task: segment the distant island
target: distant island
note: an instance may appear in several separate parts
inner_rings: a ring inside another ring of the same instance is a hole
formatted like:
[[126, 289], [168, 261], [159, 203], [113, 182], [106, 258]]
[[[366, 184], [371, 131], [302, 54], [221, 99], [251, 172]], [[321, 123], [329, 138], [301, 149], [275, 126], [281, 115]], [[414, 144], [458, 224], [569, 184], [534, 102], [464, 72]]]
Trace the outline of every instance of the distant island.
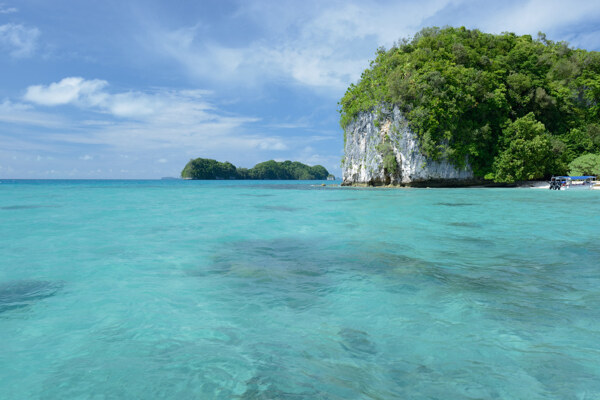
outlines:
[[389, 49], [379, 48], [376, 56], [357, 83], [350, 86], [340, 102], [341, 124], [344, 131], [343, 185], [429, 185], [434, 182], [443, 185], [475, 184], [484, 180], [502, 183], [540, 179], [571, 173], [596, 174], [600, 166], [600, 52], [571, 48], [566, 42], [553, 42], [540, 32], [537, 38], [512, 33], [492, 34], [461, 28], [433, 28], [424, 28], [412, 38], [401, 40]]
[[250, 180], [324, 180], [331, 176], [327, 170], [322, 165], [309, 166], [296, 161], [287, 161], [279, 162], [272, 160], [257, 164], [252, 168], [239, 168], [228, 162], [220, 162], [213, 159], [197, 158], [189, 161], [181, 172], [182, 179], [207, 180], [227, 180], [231, 179]]

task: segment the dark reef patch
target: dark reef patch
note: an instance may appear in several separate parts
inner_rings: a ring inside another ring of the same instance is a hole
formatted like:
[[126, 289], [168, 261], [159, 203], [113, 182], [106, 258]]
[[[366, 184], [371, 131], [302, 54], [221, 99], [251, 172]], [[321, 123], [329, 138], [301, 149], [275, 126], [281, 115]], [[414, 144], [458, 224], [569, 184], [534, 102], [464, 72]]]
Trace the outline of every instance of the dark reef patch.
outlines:
[[375, 344], [370, 340], [367, 332], [362, 331], [349, 328], [343, 328], [338, 333], [341, 339], [340, 344], [344, 349], [354, 355], [372, 355], [377, 353]]
[[480, 228], [482, 227], [481, 224], [476, 223], [464, 222], [452, 222], [447, 224], [447, 225], [457, 227], [476, 228]]
[[435, 205], [447, 206], [452, 207], [473, 206], [477, 204], [471, 203], [457, 203], [441, 202], [437, 202], [439, 203], [435, 203]]
[[357, 198], [349, 198], [345, 199], [329, 199], [324, 201], [331, 202], [345, 202], [358, 201], [361, 199]]
[[57, 208], [60, 206], [54, 205], [13, 205], [9, 206], [6, 206], [0, 207], [1, 210], [22, 210], [28, 209], [49, 208]]
[[454, 236], [447, 239], [450, 241], [460, 243], [462, 246], [475, 249], [479, 249], [484, 248], [488, 249], [493, 248], [497, 246], [496, 242], [490, 239], [486, 239], [478, 237], [472, 236]]
[[[226, 280], [229, 288], [235, 292], [237, 298], [244, 299], [244, 303], [262, 293], [269, 293], [269, 304], [275, 307], [285, 306], [296, 310], [309, 309], [319, 304], [326, 295], [335, 289], [336, 283], [331, 281], [328, 275], [329, 271], [342, 266], [353, 269], [354, 265], [346, 263], [343, 255], [328, 250], [320, 240], [309, 240], [289, 238], [279, 238], [267, 240], [248, 240], [236, 241], [222, 247], [213, 255], [210, 263], [188, 271], [187, 275], [209, 279]], [[225, 291], [219, 294], [226, 296]]]
[[[324, 398], [323, 394], [311, 387], [305, 387], [303, 391], [292, 390], [288, 380], [285, 384], [285, 377], [277, 376], [281, 374], [279, 373], [272, 371], [266, 375], [257, 375], [246, 381], [246, 391], [238, 398], [245, 400], [261, 400], [280, 399], [282, 400], [291, 399]], [[274, 376], [280, 379], [273, 379]]]
[[55, 295], [64, 285], [62, 282], [42, 281], [34, 280], [18, 280], [0, 283], [0, 313], [29, 306], [41, 300]]
[[302, 208], [295, 207], [281, 206], [258, 206], [256, 207], [263, 210], [274, 211], [281, 211], [292, 212], [302, 210]]

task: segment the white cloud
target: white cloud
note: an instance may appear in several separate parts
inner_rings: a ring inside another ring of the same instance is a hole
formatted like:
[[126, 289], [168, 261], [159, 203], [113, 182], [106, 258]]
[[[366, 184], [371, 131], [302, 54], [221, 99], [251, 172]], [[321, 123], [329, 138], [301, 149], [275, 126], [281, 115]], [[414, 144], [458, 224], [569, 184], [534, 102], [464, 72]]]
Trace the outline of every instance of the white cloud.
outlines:
[[487, 14], [484, 19], [479, 21], [482, 27], [493, 32], [512, 31], [520, 34], [531, 33], [535, 34], [539, 31], [547, 32], [560, 29], [566, 26], [575, 26], [582, 21], [600, 18], [600, 7], [597, 1], [581, 0], [571, 0], [567, 2], [558, 0], [530, 0], [514, 4], [506, 8], [499, 14]]
[[93, 156], [91, 156], [87, 154], [84, 155], [79, 157], [80, 160], [89, 161], [89, 160], [93, 160]]
[[4, 100], [0, 105], [0, 122], [14, 124], [18, 124], [38, 126], [48, 128], [57, 128], [64, 127], [68, 124], [62, 117], [52, 114], [35, 111], [33, 107], [29, 104], [18, 103], [14, 103], [8, 100]]
[[[217, 109], [204, 98], [211, 92], [196, 90], [155, 90], [149, 93], [137, 91], [114, 93], [108, 91], [108, 82], [100, 80], [87, 80], [77, 77], [69, 77], [48, 85], [38, 85], [27, 88], [24, 99], [32, 103], [46, 106], [73, 105], [85, 111], [97, 113], [99, 118], [85, 119], [80, 122], [73, 121], [73, 130], [80, 133], [53, 132], [43, 136], [48, 140], [71, 143], [94, 145], [107, 145], [125, 152], [133, 152], [154, 151], [160, 149], [179, 149], [195, 155], [204, 153], [227, 152], [245, 154], [249, 151], [283, 151], [289, 148], [282, 137], [248, 133], [248, 126], [260, 120], [256, 118], [227, 115]], [[20, 104], [21, 109], [32, 110], [32, 104], [25, 105]], [[2, 117], [0, 105], [0, 122]]]
[[9, 52], [12, 57], [19, 58], [29, 57], [34, 53], [37, 46], [37, 41], [41, 31], [34, 27], [26, 27], [22, 25], [9, 23], [9, 24], [0, 25], [0, 47]]
[[207, 78], [221, 83], [248, 86], [254, 86], [260, 81], [273, 80], [278, 81], [290, 79], [294, 82], [308, 86], [341, 89], [345, 86], [347, 81], [358, 76], [366, 61], [364, 57], [357, 59], [337, 58], [332, 49], [313, 49], [299, 42], [282, 43], [271, 45], [259, 41], [242, 48], [232, 48], [209, 42], [197, 42], [195, 38], [197, 34], [193, 28], [168, 32], [160, 31], [155, 34], [156, 48], [176, 60], [193, 76]]
[[159, 163], [163, 163], [163, 164], [168, 162], [168, 160], [164, 158], [161, 158], [156, 161]]
[[274, 138], [267, 138], [263, 139], [258, 142], [256, 147], [262, 150], [287, 150], [288, 146], [283, 143], [280, 139]]
[[274, 123], [265, 125], [265, 127], [275, 129], [298, 129], [309, 128], [309, 124], [305, 121], [301, 122], [290, 122]]
[[104, 100], [105, 96], [101, 91], [108, 83], [102, 80], [86, 80], [80, 77], [70, 77], [62, 79], [60, 82], [52, 83], [48, 86], [40, 85], [29, 86], [23, 99], [37, 104], [49, 106], [63, 105], [71, 103], [78, 103], [88, 105], [96, 105], [100, 103]]
[[107, 108], [109, 112], [118, 117], [139, 117], [150, 116], [160, 110], [164, 110], [167, 106], [160, 97], [152, 96], [142, 93], [123, 93], [107, 96], [103, 105]]
[[[171, 29], [155, 26], [149, 27], [150, 35], [143, 35], [146, 46], [160, 56], [172, 58], [193, 76], [230, 85], [253, 86], [269, 82], [290, 83], [326, 91], [336, 98], [351, 83], [358, 79], [379, 46], [389, 47], [399, 38], [412, 36], [424, 26], [463, 25], [497, 33], [505, 31], [535, 34], [539, 31], [554, 32], [566, 27], [576, 31], [582, 21], [596, 21], [600, 16], [600, 7], [597, 2], [588, 0], [575, 0], [568, 2], [556, 0], [535, 0], [512, 2], [491, 2], [476, 0], [435, 0], [387, 2], [340, 1], [322, 2], [308, 0], [302, 3], [283, 0], [277, 3], [256, 1], [242, 3], [232, 19], [237, 25], [241, 21], [250, 26], [260, 26], [260, 34], [248, 37], [243, 43], [236, 42], [235, 46], [221, 42], [219, 37], [212, 37], [204, 24]], [[589, 43], [591, 38], [585, 37], [582, 42]]]
[[[210, 115], [207, 111], [211, 110], [212, 106], [202, 100], [202, 93], [209, 93], [204, 91], [170, 91], [166, 90], [149, 93], [133, 91], [118, 93], [110, 93], [104, 89], [109, 85], [106, 81], [97, 79], [89, 80], [79, 77], [67, 77], [58, 82], [47, 85], [36, 85], [28, 87], [24, 96], [24, 100], [40, 105], [49, 106], [54, 106], [71, 104], [82, 108], [110, 114], [115, 117], [159, 121], [165, 119], [172, 123], [184, 124], [199, 118], [206, 119]], [[94, 125], [102, 124], [106, 121], [88, 120], [85, 124]]]
[[14, 7], [8, 7], [4, 4], [0, 4], [0, 14], [9, 14], [18, 12], [18, 9]]
[[244, 45], [236, 47], [220, 44], [217, 38], [206, 37], [204, 27], [199, 25], [171, 30], [153, 26], [150, 33], [152, 49], [177, 61], [191, 74], [198, 77], [239, 85], [254, 85], [259, 81], [287, 81], [318, 89], [334, 90], [336, 96], [358, 78], [379, 45], [390, 45], [399, 38], [414, 33], [424, 19], [446, 6], [451, 0], [432, 0], [417, 3], [399, 4], [356, 3], [336, 2], [332, 3], [310, 2], [310, 6], [302, 7], [296, 2], [265, 3], [247, 2], [238, 11], [236, 16], [260, 26], [266, 31], [263, 36], [251, 39]]
[[294, 155], [294, 159], [300, 161], [309, 165], [322, 165], [326, 167], [330, 172], [335, 172], [339, 174], [340, 169], [339, 166], [341, 158], [341, 155], [333, 154], [324, 154], [320, 153], [318, 149], [316, 149], [311, 146], [306, 146], [303, 148]]
[[586, 49], [595, 49], [600, 50], [600, 30], [595, 30], [578, 33], [574, 33], [567, 36], [566, 39], [570, 44], [576, 47]]

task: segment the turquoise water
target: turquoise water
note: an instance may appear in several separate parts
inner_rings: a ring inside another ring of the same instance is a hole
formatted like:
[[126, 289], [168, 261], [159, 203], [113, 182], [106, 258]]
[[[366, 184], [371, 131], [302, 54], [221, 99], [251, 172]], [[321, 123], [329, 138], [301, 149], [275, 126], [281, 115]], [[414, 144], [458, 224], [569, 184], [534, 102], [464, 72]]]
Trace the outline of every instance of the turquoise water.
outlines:
[[600, 399], [600, 191], [571, 192], [525, 189], [358, 189], [318, 186], [305, 182], [96, 181], [0, 181], [0, 396], [4, 399], [192, 399]]

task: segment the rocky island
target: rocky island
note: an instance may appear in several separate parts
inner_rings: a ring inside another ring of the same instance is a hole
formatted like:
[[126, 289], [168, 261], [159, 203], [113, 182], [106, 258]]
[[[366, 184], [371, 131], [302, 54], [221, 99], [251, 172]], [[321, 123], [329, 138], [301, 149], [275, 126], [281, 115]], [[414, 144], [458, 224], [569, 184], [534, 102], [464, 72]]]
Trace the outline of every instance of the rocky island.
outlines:
[[380, 48], [368, 69], [364, 71], [358, 83], [350, 86], [340, 102], [341, 124], [344, 131], [343, 185], [453, 186], [478, 184], [484, 182], [506, 183], [546, 178], [552, 175], [565, 174], [579, 164], [578, 158], [600, 153], [600, 53], [570, 48], [567, 43], [550, 41], [541, 32], [536, 40], [528, 35], [518, 36], [511, 32], [497, 35], [461, 28], [425, 28], [411, 39], [404, 39], [388, 50]]
[[322, 165], [309, 166], [296, 161], [287, 161], [279, 162], [272, 160], [260, 163], [249, 169], [245, 168], [238, 168], [228, 162], [220, 162], [213, 159], [197, 158], [189, 161], [181, 172], [182, 179], [209, 180], [238, 179], [269, 180], [325, 180], [330, 174]]

